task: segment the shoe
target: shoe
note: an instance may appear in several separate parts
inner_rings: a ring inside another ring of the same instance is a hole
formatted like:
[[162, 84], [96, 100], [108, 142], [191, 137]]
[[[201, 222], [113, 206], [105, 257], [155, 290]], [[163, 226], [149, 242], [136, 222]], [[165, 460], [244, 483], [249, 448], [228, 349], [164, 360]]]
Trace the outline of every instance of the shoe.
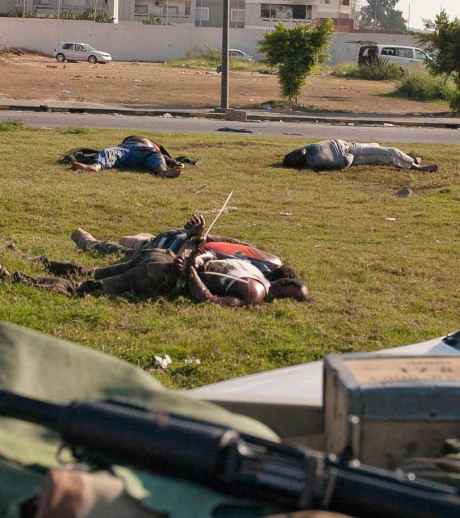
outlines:
[[434, 164], [430, 164], [432, 165], [421, 166], [421, 170], [425, 172], [431, 173], [435, 173], [439, 171], [438, 165]]
[[82, 296], [92, 293], [99, 292], [102, 290], [102, 282], [93, 280], [89, 280], [84, 282], [78, 287], [76, 291], [77, 295]]
[[181, 172], [181, 171], [184, 166], [182, 164], [171, 168], [170, 168], [164, 171], [160, 171], [157, 175], [163, 178], [176, 178], [180, 176]]

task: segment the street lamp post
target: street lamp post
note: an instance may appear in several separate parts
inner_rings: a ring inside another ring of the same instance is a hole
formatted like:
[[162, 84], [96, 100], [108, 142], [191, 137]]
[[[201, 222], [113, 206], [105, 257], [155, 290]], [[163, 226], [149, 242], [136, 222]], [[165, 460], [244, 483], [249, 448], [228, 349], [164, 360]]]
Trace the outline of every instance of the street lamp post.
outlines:
[[221, 109], [226, 112], [229, 108], [229, 30], [230, 0], [223, 0], [223, 18], [222, 41], [222, 60], [221, 93]]

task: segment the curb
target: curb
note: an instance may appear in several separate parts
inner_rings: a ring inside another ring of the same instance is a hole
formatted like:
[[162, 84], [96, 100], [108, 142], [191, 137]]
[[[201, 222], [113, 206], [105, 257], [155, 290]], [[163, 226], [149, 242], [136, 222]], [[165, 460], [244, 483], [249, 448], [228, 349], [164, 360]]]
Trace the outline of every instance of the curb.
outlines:
[[[269, 114], [255, 114], [247, 113], [247, 121], [262, 121], [287, 122], [334, 125], [381, 126], [420, 127], [438, 129], [460, 129], [460, 122], [442, 122], [420, 121], [414, 120], [410, 121], [396, 120], [391, 118], [383, 119], [314, 116], [286, 115], [273, 113]], [[0, 111], [25, 111], [59, 113], [119, 115], [128, 116], [141, 116], [160, 117], [168, 114], [173, 117], [196, 118], [203, 118], [219, 120], [226, 120], [225, 113], [213, 112], [193, 112], [185, 110], [150, 109], [111, 108], [54, 106], [42, 105], [0, 105]]]

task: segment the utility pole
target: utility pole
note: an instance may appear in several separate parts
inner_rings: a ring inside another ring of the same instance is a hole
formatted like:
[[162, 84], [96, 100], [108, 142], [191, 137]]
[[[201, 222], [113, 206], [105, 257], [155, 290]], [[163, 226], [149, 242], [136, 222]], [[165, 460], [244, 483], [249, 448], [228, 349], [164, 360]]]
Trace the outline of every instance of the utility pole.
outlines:
[[410, 32], [411, 26], [411, 0], [409, 0], [408, 13], [408, 29]]
[[221, 94], [221, 108], [223, 111], [227, 111], [229, 107], [229, 29], [230, 7], [230, 0], [223, 0], [223, 15], [222, 38], [222, 49]]

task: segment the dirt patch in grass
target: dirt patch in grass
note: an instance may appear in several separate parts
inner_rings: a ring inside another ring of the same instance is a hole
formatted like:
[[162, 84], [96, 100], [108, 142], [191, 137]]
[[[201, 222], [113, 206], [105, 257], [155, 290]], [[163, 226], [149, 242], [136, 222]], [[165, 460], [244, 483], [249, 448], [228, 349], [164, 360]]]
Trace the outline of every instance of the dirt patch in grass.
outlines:
[[[117, 62], [109, 64], [70, 63], [58, 64], [54, 59], [27, 54], [22, 56], [8, 55], [0, 62], [0, 100], [13, 99], [36, 100], [44, 103], [52, 101], [73, 101], [100, 104], [119, 104], [133, 106], [192, 108], [210, 108], [220, 105], [220, 75], [213, 70], [182, 69], [162, 64]], [[308, 79], [299, 99], [299, 104], [318, 110], [342, 111], [404, 113], [409, 112], [432, 113], [447, 111], [447, 104], [421, 102], [405, 99], [390, 98], [386, 96], [396, 88], [393, 82], [366, 81], [338, 78], [323, 72]], [[230, 92], [232, 107], [255, 108], [268, 101], [280, 98], [277, 77], [256, 72], [232, 72]]]

